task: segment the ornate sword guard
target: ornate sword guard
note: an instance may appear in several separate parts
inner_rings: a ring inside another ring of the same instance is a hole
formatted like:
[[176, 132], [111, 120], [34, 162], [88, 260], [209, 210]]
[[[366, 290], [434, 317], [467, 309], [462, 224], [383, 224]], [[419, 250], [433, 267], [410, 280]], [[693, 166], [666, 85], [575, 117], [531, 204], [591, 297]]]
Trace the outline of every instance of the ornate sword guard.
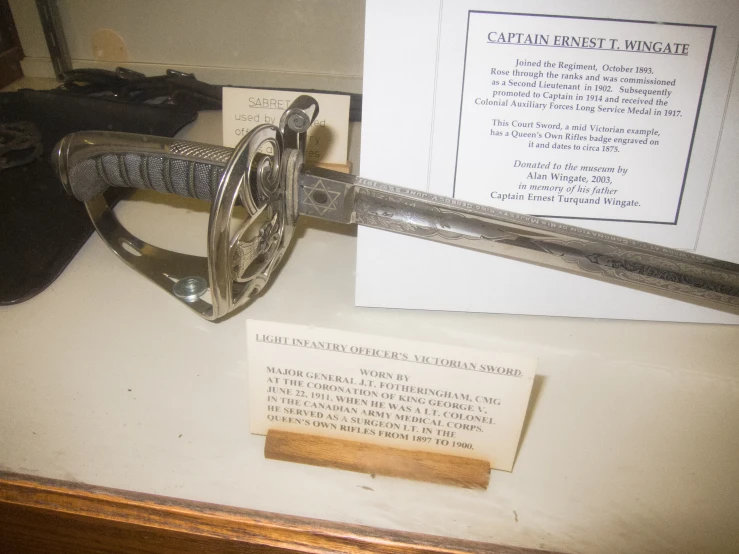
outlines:
[[[130, 266], [203, 317], [210, 321], [221, 319], [249, 301], [266, 285], [282, 258], [292, 237], [297, 213], [294, 184], [302, 164], [307, 131], [318, 112], [318, 106], [312, 98], [301, 95], [283, 115], [278, 128], [272, 125], [260, 125], [247, 134], [236, 147], [224, 170], [211, 206], [208, 228], [207, 258], [170, 251], [147, 243], [132, 234], [120, 224], [102, 193], [84, 203], [99, 234], [113, 251]], [[237, 199], [246, 213], [246, 217], [238, 218]]]

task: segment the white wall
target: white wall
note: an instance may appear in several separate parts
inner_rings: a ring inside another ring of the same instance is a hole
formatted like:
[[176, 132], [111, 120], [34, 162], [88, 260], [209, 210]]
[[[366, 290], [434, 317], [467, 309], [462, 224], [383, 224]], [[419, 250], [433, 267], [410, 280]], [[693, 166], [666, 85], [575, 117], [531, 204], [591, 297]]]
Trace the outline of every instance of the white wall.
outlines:
[[[165, 0], [58, 0], [61, 18], [74, 67], [113, 67], [121, 65], [153, 75], [162, 74], [167, 67], [192, 72], [202, 80], [218, 84], [314, 88], [361, 92], [364, 27], [364, 0], [195, 0], [187, 1]], [[34, 1], [26, 0], [9, 0], [26, 57], [23, 63], [24, 75], [31, 77], [54, 76]], [[100, 29], [112, 29], [124, 40], [129, 62], [100, 62], [92, 44], [93, 33]]]

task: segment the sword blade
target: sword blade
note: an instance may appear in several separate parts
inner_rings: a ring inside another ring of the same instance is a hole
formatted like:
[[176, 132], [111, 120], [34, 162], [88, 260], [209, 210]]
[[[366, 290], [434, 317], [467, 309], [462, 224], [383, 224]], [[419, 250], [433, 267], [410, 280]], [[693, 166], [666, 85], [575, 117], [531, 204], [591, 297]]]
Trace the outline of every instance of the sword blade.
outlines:
[[461, 247], [538, 265], [739, 315], [739, 265], [660, 246], [563, 224], [556, 222], [396, 186], [318, 168], [302, 172], [298, 180], [297, 210], [299, 214], [347, 224], [357, 224]]

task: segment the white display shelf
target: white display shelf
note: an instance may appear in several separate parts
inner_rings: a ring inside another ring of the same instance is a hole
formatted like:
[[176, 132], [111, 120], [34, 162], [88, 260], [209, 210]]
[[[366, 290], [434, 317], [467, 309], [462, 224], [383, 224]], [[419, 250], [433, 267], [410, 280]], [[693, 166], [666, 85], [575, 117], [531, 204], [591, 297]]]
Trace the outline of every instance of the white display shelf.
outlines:
[[[35, 298], [15, 306], [0, 307], [0, 469], [105, 486], [294, 515], [482, 541], [575, 552], [729, 552], [739, 544], [739, 327], [357, 308], [354, 304], [355, 231], [305, 221], [277, 279], [254, 304], [217, 325], [201, 319], [119, 261], [94, 235], [53, 285]], [[249, 435], [245, 325], [247, 317], [526, 354], [540, 359], [538, 373], [513, 473], [493, 471], [488, 491], [474, 491], [267, 460], [263, 457], [264, 437]], [[155, 244], [191, 253], [204, 253], [207, 206], [195, 201], [174, 201], [139, 192], [116, 208], [120, 218], [134, 233]], [[205, 113], [182, 137], [220, 142], [219, 113]]]

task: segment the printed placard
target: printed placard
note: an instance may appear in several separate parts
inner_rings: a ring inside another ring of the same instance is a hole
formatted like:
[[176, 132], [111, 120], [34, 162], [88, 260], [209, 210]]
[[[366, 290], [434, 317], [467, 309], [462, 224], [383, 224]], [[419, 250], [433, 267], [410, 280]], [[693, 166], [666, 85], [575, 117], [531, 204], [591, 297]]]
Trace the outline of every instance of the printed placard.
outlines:
[[[541, 15], [469, 11], [454, 195], [459, 198], [514, 211], [549, 217], [669, 224], [677, 224], [715, 30], [715, 26]], [[489, 162], [492, 157], [500, 161], [493, 166]]]
[[265, 434], [272, 429], [358, 441], [398, 448], [455, 455], [487, 460], [493, 468], [511, 472], [535, 374], [536, 359], [510, 354], [326, 329], [252, 320], [247, 323], [247, 354], [249, 383], [250, 431], [256, 434]]
[[[304, 93], [291, 91], [243, 88], [223, 87], [223, 146], [234, 147], [253, 128], [262, 124], [270, 124], [278, 126], [283, 113], [296, 97]], [[319, 103], [319, 114], [308, 133], [308, 141], [305, 154], [306, 162], [311, 165], [318, 162], [342, 164], [346, 163], [348, 147], [349, 95], [309, 93]]]

